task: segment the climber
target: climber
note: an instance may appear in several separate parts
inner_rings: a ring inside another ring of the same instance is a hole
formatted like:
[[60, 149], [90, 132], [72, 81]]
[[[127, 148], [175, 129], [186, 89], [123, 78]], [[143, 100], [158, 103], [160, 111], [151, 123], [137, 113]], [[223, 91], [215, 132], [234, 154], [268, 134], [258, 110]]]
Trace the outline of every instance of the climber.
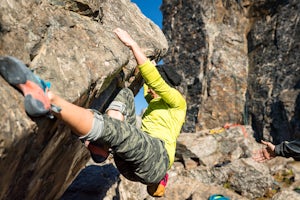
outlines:
[[97, 162], [105, 161], [111, 149], [117, 167], [123, 176], [132, 181], [138, 181], [148, 186], [147, 190], [150, 195], [159, 197], [164, 195], [165, 189], [168, 179], [168, 175], [167, 171], [173, 164], [175, 155], [176, 141], [185, 119], [186, 111], [186, 102], [181, 94], [172, 86], [180, 84], [180, 80], [179, 76], [170, 76], [166, 69], [160, 69], [160, 73], [145, 55], [137, 44], [126, 31], [118, 28], [113, 31], [119, 39], [131, 50], [137, 62], [137, 67], [145, 81], [145, 97], [149, 104], [142, 118], [142, 125], [141, 129], [136, 127], [135, 122], [134, 97], [132, 91], [127, 88], [122, 89], [108, 107], [104, 115], [95, 110], [82, 108], [63, 99], [49, 89], [50, 85], [40, 79], [29, 70], [22, 62], [15, 58], [10, 56], [0, 57], [0, 73], [6, 81], [21, 91], [25, 98], [25, 109], [28, 115], [36, 117], [46, 115], [50, 116], [53, 115], [66, 123], [79, 138], [84, 142], [91, 153], [93, 159]]
[[289, 142], [285, 141], [277, 145], [272, 144], [271, 142], [261, 141], [266, 147], [264, 148], [259, 149], [253, 152], [253, 156], [252, 157], [255, 161], [260, 162], [264, 162], [264, 161], [272, 159], [277, 156], [280, 156], [288, 158], [291, 157], [298, 161], [300, 160], [300, 139], [296, 139], [294, 140]]

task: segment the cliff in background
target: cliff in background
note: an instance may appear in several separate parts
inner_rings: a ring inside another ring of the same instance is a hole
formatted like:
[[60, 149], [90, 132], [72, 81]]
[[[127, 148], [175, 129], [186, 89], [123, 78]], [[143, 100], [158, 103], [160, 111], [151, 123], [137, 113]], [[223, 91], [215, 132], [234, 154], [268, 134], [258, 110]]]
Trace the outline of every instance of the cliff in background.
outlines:
[[[130, 50], [119, 41], [113, 32], [115, 28], [120, 27], [128, 31], [137, 41], [145, 51], [148, 56], [159, 61], [168, 48], [166, 39], [159, 28], [142, 14], [135, 4], [131, 4], [129, 0], [104, 0], [100, 1], [92, 0], [28, 0], [24, 1], [6, 0], [0, 3], [0, 55], [11, 55], [20, 59], [39, 75], [43, 79], [52, 83], [52, 90], [67, 100], [84, 107], [102, 108], [117, 89], [117, 83], [115, 77], [122, 71], [127, 85], [137, 92], [141, 85], [141, 79], [135, 76], [133, 70], [136, 65]], [[89, 159], [89, 152], [62, 122], [43, 118], [34, 119], [27, 116], [24, 110], [22, 94], [8, 84], [0, 76], [0, 117], [0, 199], [58, 199]]]
[[185, 80], [181, 87], [188, 100], [188, 112], [187, 121], [184, 127], [185, 132], [209, 129], [229, 123], [251, 125], [255, 132], [255, 136], [258, 140], [265, 139], [273, 140], [277, 143], [283, 140], [289, 140], [299, 136], [299, 96], [300, 65], [299, 46], [300, 42], [299, 1], [295, 0], [264, 0], [260, 1], [250, 0], [244, 0], [238, 1], [234, 0], [196, 1], [197, 0], [181, 1], [164, 0], [161, 9], [163, 13], [163, 30], [169, 42], [169, 50], [164, 62], [174, 66], [185, 76]]

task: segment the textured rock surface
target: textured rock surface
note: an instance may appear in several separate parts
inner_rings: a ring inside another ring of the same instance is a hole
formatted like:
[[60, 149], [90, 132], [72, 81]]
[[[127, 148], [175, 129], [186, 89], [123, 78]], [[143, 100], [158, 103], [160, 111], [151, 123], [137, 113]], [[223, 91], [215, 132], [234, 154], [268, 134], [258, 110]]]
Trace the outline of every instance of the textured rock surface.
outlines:
[[182, 88], [188, 99], [188, 112], [187, 121], [184, 127], [184, 131], [191, 132], [198, 130], [209, 129], [223, 125], [226, 123], [243, 123], [243, 112], [247, 87], [248, 62], [247, 49], [247, 40], [246, 35], [250, 28], [249, 19], [245, 16], [243, 7], [235, 1], [198, 1], [194, 0], [188, 1], [180, 1], [176, 2], [165, 0], [162, 9], [164, 18], [163, 25], [163, 29], [169, 42], [169, 52], [163, 61], [175, 66], [178, 70], [182, 72], [185, 78]]
[[[166, 53], [168, 46], [165, 35], [169, 41], [169, 52], [164, 60], [165, 64], [174, 66], [184, 77], [184, 81], [180, 88], [187, 98], [188, 104], [188, 115], [184, 129], [178, 141], [175, 164], [170, 171], [170, 179], [164, 199], [182, 200], [187, 199], [203, 200], [213, 193], [221, 193], [234, 199], [299, 199], [299, 193], [293, 191], [300, 186], [300, 171], [299, 162], [295, 162], [291, 159], [277, 158], [265, 164], [255, 163], [250, 157], [253, 149], [260, 148], [253, 137], [271, 139], [277, 142], [299, 136], [299, 52], [299, 1], [295, 0], [252, 0], [178, 1], [164, 0], [162, 7], [164, 18], [164, 36], [157, 26], [142, 15], [137, 7], [128, 0], [113, 1], [109, 0], [30, 0], [26, 1], [4, 0], [0, 6], [0, 55], [12, 55], [21, 59], [44, 79], [53, 82], [52, 89], [65, 98], [81, 106], [103, 109], [111, 96], [115, 94], [117, 83], [115, 76], [124, 71], [126, 84], [136, 92], [141, 87], [141, 78], [134, 74], [135, 61], [127, 48], [118, 41], [112, 31], [115, 27], [121, 27], [129, 31], [139, 43], [150, 58], [158, 61]], [[22, 95], [0, 77], [0, 118], [0, 199], [61, 199], [65, 200], [106, 199], [154, 199], [147, 194], [145, 185], [128, 181], [121, 176], [110, 159], [102, 165], [97, 165], [89, 160], [88, 152], [65, 125], [55, 120], [29, 118], [24, 111]], [[221, 127], [226, 123], [233, 123], [227, 130]], [[245, 127], [235, 124], [250, 124]], [[79, 176], [72, 182], [79, 171]]]
[[[252, 0], [180, 1], [163, 0], [162, 9], [164, 16], [163, 30], [169, 42], [169, 52], [164, 60], [165, 64], [174, 66], [184, 77], [184, 81], [180, 88], [187, 97], [188, 105], [188, 114], [183, 133], [179, 136], [175, 164], [169, 172], [170, 178], [165, 197], [160, 199], [168, 199], [179, 200], [186, 199], [205, 200], [212, 194], [221, 193], [235, 200], [248, 199], [300, 199], [300, 194], [294, 191], [300, 186], [299, 177], [299, 162], [295, 162], [291, 159], [278, 158], [263, 164], [254, 162], [251, 158], [251, 152], [260, 147], [254, 140], [263, 138], [279, 140], [292, 138], [293, 133], [297, 134], [297, 114], [299, 110], [298, 106], [299, 55], [299, 1], [282, 1], [268, 0], [258, 1]], [[105, 190], [106, 195], [104, 199], [154, 199], [147, 195], [145, 187], [141, 184], [128, 181], [118, 174], [114, 174], [113, 182], [110, 188]], [[89, 186], [83, 192], [73, 189], [77, 187], [73, 184], [64, 195], [64, 199], [75, 199], [72, 195], [76, 192], [76, 199], [83, 199], [81, 195], [89, 194]], [[221, 128], [225, 123], [233, 123], [228, 130]], [[110, 177], [110, 171], [106, 171], [104, 177]], [[236, 124], [249, 124], [250, 126], [241, 126]], [[104, 166], [97, 166], [99, 172]], [[102, 171], [98, 174], [103, 177]], [[106, 166], [112, 164], [108, 162]]]
[[299, 51], [300, 45], [300, 26], [299, 22], [300, 14], [300, 2], [295, 0], [293, 1], [267, 1], [253, 9], [256, 11], [254, 16], [256, 20], [248, 36], [249, 72], [248, 79], [249, 101], [248, 105], [251, 123], [256, 133], [258, 138], [263, 138], [273, 139], [276, 143], [294, 138], [299, 136], [299, 105], [300, 55]]
[[194, 0], [186, 1], [177, 1], [165, 0], [162, 6], [164, 19], [163, 24], [163, 29], [169, 42], [169, 52], [163, 61], [175, 66], [184, 76], [185, 80], [181, 87], [188, 100], [188, 115], [184, 130], [188, 132], [221, 126], [227, 123], [239, 123], [252, 125], [257, 138], [274, 139], [275, 142], [298, 137], [299, 117], [299, 102], [298, 98], [299, 90], [299, 49], [300, 38], [299, 11], [299, 1], [295, 0], [289, 1], [264, 0], [260, 1], [250, 0], [237, 1], [233, 0], [199, 1]]
[[[117, 86], [114, 78], [122, 69], [127, 81], [132, 75], [136, 64], [128, 48], [120, 42], [112, 31], [118, 26], [126, 30], [137, 40], [148, 56], [158, 61], [168, 48], [166, 40], [161, 30], [142, 14], [138, 8], [128, 0], [113, 1], [109, 0], [96, 1], [92, 0], [37, 0], [20, 1], [10, 0], [3, 0], [0, 5], [0, 55], [12, 55], [22, 60], [42, 78], [53, 83], [51, 89], [66, 99], [83, 107], [101, 107], [113, 93]], [[54, 120], [29, 118], [24, 111], [22, 95], [15, 89], [9, 85], [0, 76], [0, 100], [1, 104], [0, 137], [0, 199], [58, 199], [79, 171], [89, 159], [88, 153], [83, 146], [61, 122]], [[137, 91], [142, 82], [134, 81], [125, 83]], [[108, 87], [109, 91], [104, 92]]]
[[[181, 148], [177, 149], [177, 159], [169, 172], [169, 180], [165, 196], [160, 199], [167, 200], [171, 199], [176, 200], [188, 199], [199, 200], [207, 200], [209, 196], [216, 193], [220, 193], [229, 197], [233, 200], [262, 199], [282, 199], [286, 194], [293, 199], [298, 199], [300, 194], [293, 190], [300, 186], [299, 177], [299, 162], [295, 162], [291, 159], [281, 158], [278, 157], [270, 162], [261, 164], [252, 160], [251, 153], [254, 149], [260, 148], [260, 146], [251, 135], [253, 132], [251, 127], [237, 126], [239, 127], [232, 127], [221, 132], [213, 134], [207, 131], [198, 132], [193, 134], [181, 134], [177, 142]], [[129, 181], [119, 174], [113, 164], [113, 160], [109, 160], [102, 165], [97, 165], [91, 161], [62, 196], [62, 200], [113, 199], [129, 199], [133, 200], [148, 199], [154, 199], [147, 194], [145, 185]], [[284, 181], [279, 180], [279, 174], [283, 175]], [[290, 180], [293, 184], [286, 184]], [[194, 165], [190, 164], [194, 161]]]

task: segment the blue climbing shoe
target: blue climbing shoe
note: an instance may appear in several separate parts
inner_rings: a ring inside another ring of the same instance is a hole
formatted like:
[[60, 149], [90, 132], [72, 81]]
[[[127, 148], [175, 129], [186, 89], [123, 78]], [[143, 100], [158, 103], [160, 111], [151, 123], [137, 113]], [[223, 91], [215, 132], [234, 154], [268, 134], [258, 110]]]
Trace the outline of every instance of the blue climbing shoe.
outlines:
[[231, 199], [220, 194], [213, 194], [215, 195], [211, 195], [208, 199], [209, 200], [229, 200]]
[[49, 114], [51, 107], [50, 102], [48, 98], [45, 93], [45, 91], [48, 86], [48, 84], [39, 78], [35, 75], [33, 73], [28, 67], [19, 60], [13, 57], [9, 56], [0, 56], [0, 73], [3, 78], [11, 85], [22, 91], [25, 98], [24, 102], [25, 110], [29, 116], [36, 117], [43, 116]]

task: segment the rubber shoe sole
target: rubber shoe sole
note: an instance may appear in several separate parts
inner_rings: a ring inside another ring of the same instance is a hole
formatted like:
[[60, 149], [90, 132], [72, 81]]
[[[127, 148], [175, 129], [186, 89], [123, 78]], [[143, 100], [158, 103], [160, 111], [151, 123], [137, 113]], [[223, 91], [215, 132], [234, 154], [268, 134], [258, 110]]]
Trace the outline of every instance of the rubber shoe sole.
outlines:
[[43, 116], [49, 114], [51, 106], [50, 107], [50, 102], [48, 98], [45, 93], [46, 86], [43, 81], [33, 74], [33, 72], [28, 68], [19, 60], [13, 57], [9, 56], [4, 57], [0, 56], [0, 73], [5, 80], [11, 85], [21, 90], [25, 98], [24, 102], [25, 110], [29, 116], [36, 117]]
[[109, 151], [104, 149], [104, 148], [99, 147], [90, 143], [89, 143], [87, 147], [90, 152], [90, 154], [94, 162], [99, 163], [101, 163], [105, 161], [109, 155]]

